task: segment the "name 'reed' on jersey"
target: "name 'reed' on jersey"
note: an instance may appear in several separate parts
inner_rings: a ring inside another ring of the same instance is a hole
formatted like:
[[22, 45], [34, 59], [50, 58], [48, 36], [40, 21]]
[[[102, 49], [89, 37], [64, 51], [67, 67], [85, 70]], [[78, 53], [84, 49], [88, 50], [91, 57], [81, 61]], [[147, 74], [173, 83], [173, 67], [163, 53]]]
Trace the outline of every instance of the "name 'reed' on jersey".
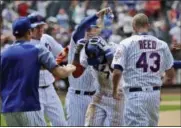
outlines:
[[170, 69], [173, 65], [173, 57], [170, 51], [168, 46], [165, 42], [158, 39], [157, 38], [150, 35], [135, 35], [122, 41], [117, 49], [114, 57], [113, 60], [112, 66], [117, 65], [119, 65], [124, 69], [123, 72], [125, 84], [124, 87], [143, 86], [161, 86], [162, 84], [161, 76], [165, 71], [166, 70]]

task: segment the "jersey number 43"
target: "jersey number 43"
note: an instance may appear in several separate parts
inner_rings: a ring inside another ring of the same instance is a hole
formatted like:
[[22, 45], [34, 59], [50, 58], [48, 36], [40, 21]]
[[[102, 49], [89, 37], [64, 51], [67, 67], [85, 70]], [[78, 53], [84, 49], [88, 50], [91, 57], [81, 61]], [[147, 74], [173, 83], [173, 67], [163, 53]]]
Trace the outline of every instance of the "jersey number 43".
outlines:
[[[143, 52], [136, 63], [136, 68], [143, 68], [143, 72], [148, 72], [148, 68], [149, 69], [151, 70], [149, 71], [156, 72], [160, 69], [160, 55], [156, 52], [152, 52], [151, 54], [149, 53]], [[148, 61], [149, 62], [153, 62], [153, 65], [149, 65]], [[147, 54], [149, 54], [148, 56], [148, 60], [147, 58]]]

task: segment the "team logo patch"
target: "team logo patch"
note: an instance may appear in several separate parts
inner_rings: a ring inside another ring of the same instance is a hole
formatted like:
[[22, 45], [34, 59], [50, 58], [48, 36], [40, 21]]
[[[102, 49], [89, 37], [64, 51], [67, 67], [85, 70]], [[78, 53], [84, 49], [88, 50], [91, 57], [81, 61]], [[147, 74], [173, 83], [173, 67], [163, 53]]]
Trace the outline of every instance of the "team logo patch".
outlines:
[[121, 50], [118, 50], [115, 55], [115, 60], [117, 60], [121, 57], [122, 53]]
[[52, 51], [51, 46], [47, 43], [45, 43], [45, 47], [50, 51]]

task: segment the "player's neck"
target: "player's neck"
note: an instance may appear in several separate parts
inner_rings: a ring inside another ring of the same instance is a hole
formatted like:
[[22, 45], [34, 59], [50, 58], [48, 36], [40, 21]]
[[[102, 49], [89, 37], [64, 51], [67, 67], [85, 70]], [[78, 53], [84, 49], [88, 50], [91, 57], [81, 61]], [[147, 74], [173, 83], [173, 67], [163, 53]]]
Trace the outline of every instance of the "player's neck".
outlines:
[[140, 34], [144, 33], [148, 33], [148, 29], [146, 28], [139, 28], [141, 29], [137, 30], [137, 33]]
[[16, 38], [16, 41], [28, 41], [30, 40], [26, 37], [19, 37], [21, 38]]

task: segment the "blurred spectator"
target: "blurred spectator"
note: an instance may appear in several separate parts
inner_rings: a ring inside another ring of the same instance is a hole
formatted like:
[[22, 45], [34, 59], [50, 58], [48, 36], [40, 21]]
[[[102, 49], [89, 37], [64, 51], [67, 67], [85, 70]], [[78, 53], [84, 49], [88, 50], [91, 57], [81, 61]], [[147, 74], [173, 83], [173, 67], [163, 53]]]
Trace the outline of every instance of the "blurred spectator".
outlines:
[[47, 10], [46, 9], [51, 2], [52, 1], [42, 1], [44, 2], [40, 1], [37, 1], [37, 11], [44, 17], [48, 16], [47, 15]]
[[152, 18], [157, 19], [158, 18], [160, 14], [159, 15], [161, 8], [161, 0], [153, 0], [155, 1], [151, 0], [149, 0], [145, 2], [145, 6], [144, 9], [147, 16], [149, 16], [149, 18]]
[[10, 46], [10, 45], [14, 40], [15, 39], [13, 35], [12, 34], [11, 30], [7, 29], [4, 25], [3, 18], [0, 14], [0, 36], [1, 34], [0, 39], [0, 44], [1, 52], [6, 48], [9, 46]]
[[2, 10], [2, 15], [3, 19], [7, 21], [8, 22], [12, 23], [18, 16], [18, 15], [13, 9], [13, 4], [11, 3], [9, 4], [8, 4], [6, 8]]
[[67, 14], [64, 9], [60, 9], [59, 12], [56, 17], [60, 26], [63, 27], [63, 28], [68, 30], [69, 28], [69, 18]]
[[78, 0], [74, 0], [74, 8], [72, 13], [73, 13], [72, 17], [75, 23], [78, 24], [79, 24], [84, 17], [85, 17], [85, 12], [87, 11], [85, 11], [87, 7], [88, 1], [87, 0], [84, 2], [79, 2]]
[[133, 32], [132, 23], [133, 16], [131, 15], [133, 15], [130, 10], [129, 12], [125, 14], [124, 18], [122, 19], [123, 21], [123, 31], [125, 35], [125, 37], [130, 37], [131, 36]]
[[171, 45], [172, 51], [174, 54], [174, 58], [178, 60], [181, 60], [181, 52], [180, 48], [176, 48], [173, 46], [177, 45], [181, 45], [181, 23], [178, 21], [175, 27], [171, 28], [171, 31], [170, 29], [169, 33], [171, 37], [172, 44]]
[[[47, 15], [45, 16], [49, 17], [52, 16], [56, 16], [57, 15], [61, 5], [61, 3], [60, 5], [61, 1], [49, 1], [51, 2], [47, 5], [46, 10]], [[42, 3], [42, 2], [41, 1], [41, 3]]]
[[27, 16], [28, 14], [29, 4], [28, 6], [27, 2], [22, 2], [20, 3], [19, 3], [17, 7], [17, 11], [20, 17], [21, 16]]
[[169, 33], [171, 37], [172, 41], [172, 42], [176, 43], [181, 44], [181, 23], [179, 20], [176, 25], [170, 29]]
[[171, 9], [167, 11], [167, 14], [169, 22], [170, 27], [176, 26], [175, 25], [177, 21], [181, 20], [181, 2], [179, 1], [174, 1], [171, 7]]

